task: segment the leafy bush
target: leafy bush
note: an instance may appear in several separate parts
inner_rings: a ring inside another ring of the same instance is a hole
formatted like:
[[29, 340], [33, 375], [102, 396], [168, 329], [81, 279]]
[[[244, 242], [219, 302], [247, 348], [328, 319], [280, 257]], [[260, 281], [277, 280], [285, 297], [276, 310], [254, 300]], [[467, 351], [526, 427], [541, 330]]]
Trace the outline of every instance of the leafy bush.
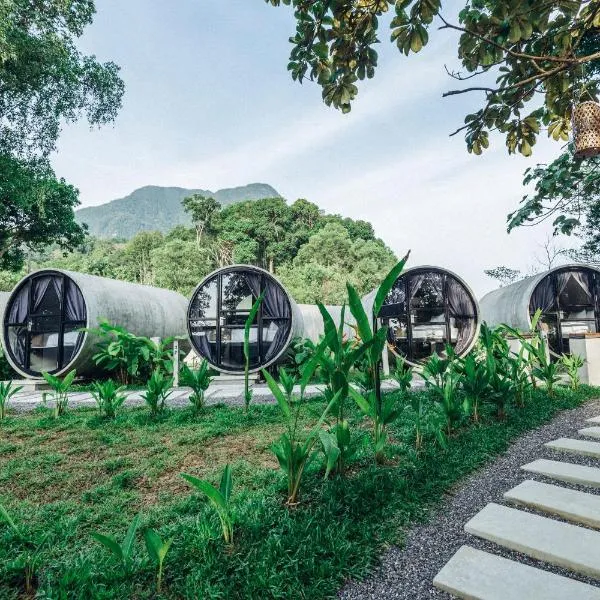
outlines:
[[16, 379], [21, 379], [21, 376], [17, 373], [14, 370], [9, 363], [1, 346], [0, 347], [0, 381], [4, 381]]
[[6, 416], [9, 402], [12, 397], [22, 389], [22, 386], [14, 387], [11, 381], [6, 382], [0, 381], [0, 420], [4, 419]]
[[53, 412], [56, 419], [66, 413], [68, 407], [69, 397], [69, 393], [73, 382], [76, 376], [76, 371], [74, 368], [62, 378], [58, 376], [45, 372], [41, 373], [53, 392], [52, 397], [54, 401], [54, 408]]
[[563, 354], [561, 357], [561, 363], [570, 380], [571, 389], [576, 390], [578, 389], [581, 382], [579, 371], [585, 364], [583, 357], [574, 354], [570, 355]]
[[118, 410], [123, 404], [127, 396], [123, 393], [124, 387], [118, 387], [112, 379], [102, 382], [96, 381], [92, 383], [92, 388], [91, 393], [97, 404], [100, 414], [110, 419], [114, 419]]
[[101, 321], [97, 329], [89, 330], [102, 339], [97, 346], [98, 350], [93, 357], [95, 364], [110, 372], [115, 372], [117, 378], [121, 384], [125, 385], [146, 380], [152, 372], [158, 370], [167, 374], [173, 374], [173, 354], [172, 345], [175, 338], [171, 337], [155, 342], [149, 338], [135, 335], [123, 327], [111, 324], [107, 321]]

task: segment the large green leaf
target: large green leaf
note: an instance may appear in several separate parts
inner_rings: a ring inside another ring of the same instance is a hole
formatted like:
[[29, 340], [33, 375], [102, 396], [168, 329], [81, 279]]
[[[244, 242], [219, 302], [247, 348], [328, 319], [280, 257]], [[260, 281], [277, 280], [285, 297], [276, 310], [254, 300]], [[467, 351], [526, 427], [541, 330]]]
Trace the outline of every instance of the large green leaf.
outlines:
[[227, 502], [219, 490], [218, 490], [208, 482], [195, 477], [188, 474], [182, 473], [181, 476], [192, 485], [207, 496], [209, 500], [219, 512], [227, 512]]
[[394, 266], [386, 276], [377, 291], [373, 306], [373, 313], [375, 317], [378, 317], [384, 302], [395, 282], [402, 272], [407, 261], [410, 255], [410, 251], [408, 251], [406, 255]]
[[267, 370], [262, 369], [262, 373], [264, 377], [271, 392], [277, 401], [280, 408], [285, 418], [289, 420], [291, 416], [291, 411], [287, 399], [285, 395], [273, 377], [269, 374]]
[[121, 546], [117, 543], [115, 539], [109, 536], [104, 535], [97, 532], [92, 532], [91, 535], [97, 541], [112, 552], [120, 561], [124, 561], [124, 555]]
[[132, 521], [129, 527], [126, 535], [121, 547], [124, 558], [127, 560], [131, 555], [132, 548], [135, 540], [135, 536], [139, 523], [140, 519], [140, 515], [136, 515]]
[[232, 472], [231, 467], [228, 463], [224, 468], [220, 482], [219, 490], [224, 499], [226, 503], [228, 503], [231, 495], [233, 484]]
[[319, 302], [318, 307], [323, 319], [325, 337], [331, 350], [335, 353], [339, 352], [338, 335], [337, 327], [331, 315], [324, 305]]
[[365, 311], [361, 300], [356, 290], [351, 284], [347, 283], [347, 288], [350, 310], [356, 321], [358, 331], [363, 342], [368, 342], [373, 336], [370, 320]]

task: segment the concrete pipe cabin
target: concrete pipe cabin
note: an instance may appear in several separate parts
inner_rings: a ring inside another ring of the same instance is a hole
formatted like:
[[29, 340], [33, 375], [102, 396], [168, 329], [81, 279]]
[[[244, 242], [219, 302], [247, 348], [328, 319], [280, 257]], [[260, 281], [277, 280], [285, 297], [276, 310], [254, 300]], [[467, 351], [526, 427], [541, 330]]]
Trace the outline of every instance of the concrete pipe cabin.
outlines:
[[283, 356], [293, 338], [302, 335], [303, 320], [299, 308], [278, 280], [266, 270], [250, 265], [235, 265], [219, 269], [206, 277], [193, 292], [188, 309], [188, 332], [193, 348], [198, 355], [208, 361], [214, 368], [223, 373], [238, 374], [244, 372], [245, 362], [243, 348], [245, 322], [256, 299], [264, 292], [264, 297], [250, 331], [250, 371], [255, 372], [276, 362]]
[[547, 335], [548, 343], [551, 352], [556, 355], [570, 352], [570, 340], [583, 335], [600, 332], [600, 270], [587, 265], [572, 264], [554, 268], [498, 289], [487, 294], [480, 301], [482, 318], [491, 328], [504, 323], [523, 331], [528, 331], [531, 327], [531, 318], [538, 308], [542, 310], [539, 326]]
[[[393, 354], [403, 358], [411, 365], [419, 365], [435, 353], [443, 356], [447, 345], [451, 345], [459, 356], [466, 355], [475, 344], [479, 333], [479, 307], [474, 295], [469, 287], [459, 276], [442, 268], [430, 266], [420, 266], [405, 270], [397, 279], [385, 300], [379, 316], [382, 324], [388, 326], [388, 347]], [[363, 298], [363, 303], [368, 315], [371, 311], [377, 290]]]
[[10, 295], [3, 318], [2, 341], [8, 361], [17, 372], [28, 378], [40, 378], [43, 371], [61, 375], [75, 368], [79, 376], [90, 376], [99, 371], [92, 360], [99, 338], [81, 328], [95, 328], [103, 318], [137, 335], [151, 337], [185, 336], [187, 300], [180, 294], [172, 291], [90, 275], [54, 269], [44, 269], [29, 274], [20, 281]]

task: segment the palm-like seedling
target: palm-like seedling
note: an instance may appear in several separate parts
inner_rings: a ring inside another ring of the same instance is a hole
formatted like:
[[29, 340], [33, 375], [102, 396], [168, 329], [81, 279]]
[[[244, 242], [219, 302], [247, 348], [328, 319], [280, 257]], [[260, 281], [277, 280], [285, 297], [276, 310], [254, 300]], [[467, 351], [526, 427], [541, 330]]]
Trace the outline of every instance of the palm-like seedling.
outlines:
[[157, 532], [150, 528], [144, 531], [144, 537], [148, 553], [153, 561], [157, 563], [158, 567], [156, 588], [157, 594], [161, 594], [163, 573], [163, 565], [167, 554], [174, 540], [172, 538], [166, 541], [163, 541]]
[[465, 395], [464, 406], [466, 412], [473, 415], [473, 419], [475, 422], [479, 421], [479, 407], [489, 390], [489, 374], [485, 362], [478, 362], [471, 353], [462, 362], [460, 383]]
[[97, 403], [100, 414], [110, 419], [114, 419], [119, 408], [122, 406], [126, 399], [124, 392], [124, 387], [116, 385], [114, 381], [110, 379], [103, 382], [95, 381], [91, 393]]
[[53, 413], [56, 419], [66, 413], [69, 399], [69, 394], [71, 387], [76, 375], [76, 371], [74, 368], [62, 378], [58, 376], [45, 372], [41, 373], [52, 390], [53, 393], [54, 407]]
[[154, 417], [163, 412], [167, 398], [172, 393], [173, 377], [167, 377], [158, 370], [155, 370], [149, 380], [148, 379], [146, 390], [142, 396], [149, 407], [152, 415]]
[[218, 373], [212, 369], [207, 361], [203, 360], [197, 370], [191, 370], [188, 366], [184, 364], [181, 371], [181, 381], [182, 385], [192, 388], [192, 393], [189, 398], [190, 402], [194, 408], [195, 412], [198, 413], [204, 408], [205, 393], [211, 382]]
[[91, 536], [112, 554], [118, 561], [126, 572], [130, 570], [135, 539], [135, 535], [139, 526], [140, 517], [138, 514], [132, 521], [128, 528], [127, 532], [122, 543], [118, 543], [113, 536], [102, 534], [98, 532], [92, 532]]
[[[288, 485], [288, 504], [296, 504], [301, 481], [306, 468], [314, 456], [314, 447], [320, 434], [325, 433], [322, 428], [325, 419], [331, 409], [338, 401], [339, 393], [328, 403], [317, 423], [308, 434], [304, 434], [299, 428], [298, 423], [303, 402], [305, 386], [312, 376], [317, 361], [310, 361], [303, 368], [301, 381], [290, 375], [284, 369], [280, 369], [280, 386], [267, 371], [263, 369], [263, 374], [271, 391], [276, 399], [286, 422], [287, 431], [271, 447], [282, 470], [286, 474]], [[300, 383], [300, 395], [298, 401], [294, 397], [294, 388], [296, 383]], [[321, 345], [317, 349], [317, 353], [322, 352], [325, 346]]]
[[577, 390], [581, 382], [579, 371], [585, 365], [585, 359], [578, 355], [573, 354], [571, 355], [563, 354], [560, 359], [561, 363], [569, 378], [571, 387], [573, 390]]
[[230, 500], [233, 484], [231, 468], [229, 464], [225, 466], [220, 482], [219, 488], [215, 487], [206, 480], [202, 480], [191, 475], [183, 473], [181, 475], [186, 481], [205, 494], [211, 504], [215, 509], [219, 518], [221, 525], [223, 537], [226, 544], [231, 544], [233, 541], [233, 536], [234, 516]]
[[22, 389], [22, 386], [14, 387], [11, 381], [7, 382], [0, 382], [0, 420], [4, 419], [6, 416], [9, 402], [12, 397]]

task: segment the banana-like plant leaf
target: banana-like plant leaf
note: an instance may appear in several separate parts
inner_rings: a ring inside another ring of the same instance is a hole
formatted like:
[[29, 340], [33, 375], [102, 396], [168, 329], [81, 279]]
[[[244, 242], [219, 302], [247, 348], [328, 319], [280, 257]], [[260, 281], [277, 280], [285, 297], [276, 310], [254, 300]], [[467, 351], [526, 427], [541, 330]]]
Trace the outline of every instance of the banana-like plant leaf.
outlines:
[[229, 501], [231, 495], [233, 484], [232, 472], [230, 464], [226, 464], [221, 477], [219, 491], [227, 504]]
[[128, 529], [127, 533], [121, 546], [124, 559], [127, 560], [130, 558], [133, 546], [135, 539], [135, 535], [138, 528], [140, 519], [140, 515], [136, 515], [132, 521]]
[[410, 255], [410, 249], [405, 256], [390, 270], [379, 287], [376, 294], [373, 306], [373, 313], [375, 317], [378, 317], [384, 302], [398, 277], [402, 272], [407, 261]]
[[209, 500], [220, 513], [222, 511], [227, 512], [227, 504], [221, 492], [208, 482], [187, 474], [183, 473], [181, 475], [185, 480], [207, 496]]
[[92, 532], [91, 536], [97, 541], [109, 550], [122, 562], [124, 561], [124, 554], [122, 548], [112, 536], [108, 536], [101, 534], [97, 532]]
[[367, 342], [372, 338], [373, 334], [370, 320], [365, 311], [361, 300], [356, 290], [351, 284], [347, 283], [347, 288], [350, 311], [354, 318], [355, 318], [359, 334], [363, 343]]
[[262, 368], [262, 373], [271, 392], [277, 401], [280, 408], [285, 418], [289, 420], [291, 416], [291, 411], [287, 399], [279, 386], [274, 379], [268, 372], [268, 371]]
[[332, 434], [323, 430], [319, 431], [319, 437], [321, 442], [326, 461], [326, 468], [324, 478], [326, 479], [329, 475], [331, 471], [335, 466], [340, 454], [340, 450], [337, 444], [336, 437]]
[[325, 336], [331, 349], [336, 354], [339, 350], [339, 344], [337, 328], [333, 319], [330, 313], [322, 303], [318, 303], [318, 307], [323, 319]]
[[374, 416], [374, 410], [372, 404], [361, 394], [355, 389], [351, 386], [349, 386], [348, 391], [350, 396], [353, 398], [357, 405], [363, 413], [369, 416]]

